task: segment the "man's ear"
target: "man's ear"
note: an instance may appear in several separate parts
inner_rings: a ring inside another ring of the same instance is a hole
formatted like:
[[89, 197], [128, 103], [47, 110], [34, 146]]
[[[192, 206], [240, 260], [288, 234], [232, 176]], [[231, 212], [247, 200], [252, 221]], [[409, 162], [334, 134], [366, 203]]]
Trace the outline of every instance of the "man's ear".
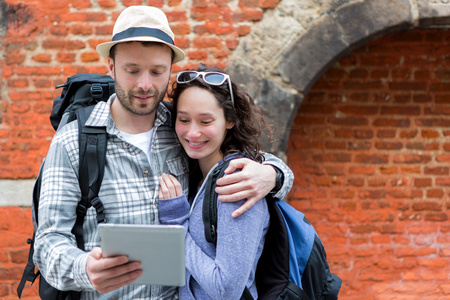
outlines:
[[110, 55], [108, 58], [108, 66], [109, 74], [114, 80], [114, 61]]

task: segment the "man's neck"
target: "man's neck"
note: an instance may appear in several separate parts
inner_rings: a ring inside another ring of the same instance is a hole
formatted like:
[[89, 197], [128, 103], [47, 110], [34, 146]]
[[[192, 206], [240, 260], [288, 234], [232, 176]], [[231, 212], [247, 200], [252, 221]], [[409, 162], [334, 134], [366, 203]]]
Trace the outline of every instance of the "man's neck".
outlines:
[[119, 101], [115, 100], [111, 106], [111, 115], [114, 121], [116, 126], [120, 131], [131, 134], [137, 134], [150, 131], [153, 128], [156, 114], [156, 109], [153, 113], [146, 115], [138, 115], [131, 112], [125, 109], [120, 105]]

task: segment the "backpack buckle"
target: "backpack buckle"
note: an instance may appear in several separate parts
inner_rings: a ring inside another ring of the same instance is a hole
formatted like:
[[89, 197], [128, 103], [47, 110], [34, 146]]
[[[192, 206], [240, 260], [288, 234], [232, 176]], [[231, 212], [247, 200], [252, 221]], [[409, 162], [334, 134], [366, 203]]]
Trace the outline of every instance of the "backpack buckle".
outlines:
[[103, 96], [103, 89], [100, 84], [92, 84], [90, 88], [91, 97], [95, 99], [101, 99]]
[[86, 215], [87, 210], [86, 206], [82, 205], [84, 204], [79, 203], [77, 206], [77, 207], [76, 211], [77, 215], [84, 216]]
[[91, 201], [92, 206], [94, 206], [96, 210], [97, 214], [97, 221], [98, 223], [102, 223], [106, 221], [105, 215], [104, 212], [104, 206], [98, 196]]

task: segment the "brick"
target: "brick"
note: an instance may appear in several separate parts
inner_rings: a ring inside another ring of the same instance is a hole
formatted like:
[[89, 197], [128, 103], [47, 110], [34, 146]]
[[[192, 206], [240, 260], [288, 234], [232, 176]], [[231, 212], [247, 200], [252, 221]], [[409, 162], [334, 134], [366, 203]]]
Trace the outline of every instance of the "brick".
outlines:
[[437, 213], [427, 213], [424, 218], [427, 221], [429, 221], [444, 222], [448, 220], [448, 215], [444, 212], [439, 212], [441, 213], [435, 212]]
[[83, 52], [80, 57], [82, 62], [94, 62], [99, 61], [100, 57], [100, 56], [97, 52], [91, 51], [89, 52]]
[[109, 9], [116, 7], [117, 4], [115, 0], [98, 0], [98, 3], [101, 7]]
[[343, 112], [345, 114], [360, 115], [358, 116], [365, 115], [376, 115], [379, 113], [379, 109], [377, 106], [371, 105], [369, 106], [343, 106], [339, 107], [339, 111]]
[[[443, 115], [445, 116], [450, 114], [450, 108], [447, 106], [449, 105], [437, 105], [433, 107], [428, 107], [424, 109], [424, 115], [430, 115], [432, 116]], [[437, 99], [436, 102], [438, 102]]]
[[425, 167], [424, 170], [424, 174], [431, 175], [449, 175], [450, 171], [450, 168], [448, 167]]
[[386, 191], [382, 190], [364, 190], [359, 193], [359, 197], [362, 199], [382, 199], [386, 197]]
[[392, 166], [393, 167], [382, 167], [379, 169], [381, 174], [396, 174], [398, 173], [398, 169], [396, 167]]
[[360, 155], [355, 155], [354, 161], [355, 163], [372, 164], [387, 164], [388, 162], [389, 157], [386, 155], [380, 155], [362, 154], [358, 154]]
[[303, 114], [321, 114], [328, 115], [332, 114], [336, 112], [336, 108], [332, 105], [322, 105], [308, 104], [304, 104], [306, 105], [302, 105], [301, 108]]
[[396, 130], [384, 129], [382, 129], [377, 132], [377, 137], [380, 138], [394, 138], [396, 135]]
[[436, 186], [450, 186], [450, 179], [446, 178], [438, 178], [440, 177], [436, 178]]
[[413, 102], [416, 103], [429, 103], [433, 100], [431, 95], [427, 94], [417, 94], [413, 95]]
[[432, 179], [430, 178], [415, 178], [414, 181], [414, 186], [417, 187], [430, 187], [432, 184]]
[[442, 210], [442, 206], [440, 203], [429, 201], [421, 201], [412, 204], [412, 208], [417, 211], [426, 211], [424, 210], [431, 211], [440, 211]]
[[194, 47], [199, 49], [210, 48], [215, 48], [222, 43], [221, 42], [218, 38], [212, 38], [200, 37], [202, 38], [198, 38], [194, 39]]
[[428, 127], [449, 127], [450, 125], [450, 120], [433, 118], [428, 118], [430, 119], [416, 119], [415, 122], [417, 126]]
[[367, 130], [355, 130], [355, 138], [364, 139], [370, 139], [374, 137], [374, 133], [373, 130], [365, 129]]
[[394, 119], [382, 118], [378, 118], [373, 121], [373, 125], [377, 127], [401, 127], [399, 128], [405, 127], [409, 127], [410, 125], [410, 120], [408, 119]]
[[382, 150], [399, 150], [403, 148], [403, 144], [400, 142], [376, 142], [375, 144], [375, 148]]
[[450, 162], [450, 155], [438, 155], [437, 154], [436, 161], [441, 162]]
[[234, 13], [233, 17], [233, 21], [236, 22], [254, 21], [258, 21], [262, 18], [263, 12], [262, 10], [258, 9], [251, 10], [249, 9], [245, 9], [240, 12], [236, 13]]
[[405, 130], [400, 132], [400, 137], [402, 138], [406, 138], [410, 139], [416, 137], [418, 133], [418, 130], [416, 129], [412, 129], [414, 130]]
[[37, 54], [37, 55], [33, 57], [33, 60], [37, 62], [46, 63], [52, 62], [51, 61], [52, 58], [51, 55], [47, 54]]
[[335, 131], [335, 136], [339, 138], [351, 138], [355, 135], [354, 134], [353, 130], [345, 129], [339, 129]]
[[75, 1], [71, 1], [71, 5], [75, 8], [79, 9], [83, 9], [90, 8], [92, 6], [90, 1], [88, 0], [73, 0]]
[[372, 147], [372, 143], [369, 141], [361, 141], [359, 142], [348, 142], [348, 150], [370, 150]]
[[[183, 0], [169, 0], [168, 3], [168, 5], [172, 7], [181, 5], [182, 1]], [[149, 5], [151, 5], [150, 3]], [[153, 4], [152, 6], [154, 6]]]
[[400, 115], [417, 116], [421, 114], [421, 108], [417, 106], [407, 106], [403, 105], [401, 106], [382, 106], [381, 109], [380, 113], [383, 115]]
[[368, 181], [368, 186], [371, 187], [379, 187], [386, 186], [386, 183], [387, 185], [386, 179], [380, 178], [369, 178]]
[[6, 65], [11, 65], [9, 66], [21, 64], [23, 63], [25, 59], [25, 55], [24, 54], [16, 53], [8, 53], [5, 55], [5, 59]]
[[436, 142], [437, 143], [428, 143], [417, 142], [413, 143], [407, 143], [406, 146], [407, 149], [416, 150], [432, 151], [435, 150], [435, 151], [439, 150], [440, 146], [440, 144]]
[[362, 118], [352, 117], [346, 117], [342, 118], [338, 117], [329, 117], [327, 122], [333, 125], [346, 126], [363, 126], [368, 125], [368, 119], [363, 117]]
[[339, 153], [341, 154], [336, 153], [334, 154], [330, 154], [326, 155], [320, 154], [313, 155], [313, 160], [317, 162], [350, 162], [351, 157], [350, 154], [344, 153]]
[[439, 132], [435, 130], [422, 130], [422, 137], [430, 139], [437, 138], [441, 137], [440, 136]]
[[431, 157], [427, 155], [395, 155], [394, 158], [394, 162], [397, 163], [415, 164], [420, 163], [429, 163], [427, 162], [431, 161]]

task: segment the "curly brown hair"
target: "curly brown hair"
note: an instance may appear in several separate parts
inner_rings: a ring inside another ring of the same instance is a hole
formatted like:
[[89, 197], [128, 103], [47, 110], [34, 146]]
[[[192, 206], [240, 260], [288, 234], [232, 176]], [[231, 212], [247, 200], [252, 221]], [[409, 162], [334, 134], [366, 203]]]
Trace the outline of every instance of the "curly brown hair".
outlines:
[[[223, 109], [226, 121], [236, 124], [232, 128], [228, 130], [225, 138], [220, 148], [221, 152], [225, 156], [234, 152], [242, 152], [247, 156], [252, 159], [259, 162], [263, 162], [263, 155], [261, 152], [261, 145], [259, 139], [265, 129], [269, 128], [260, 109], [255, 104], [253, 98], [230, 79], [232, 87], [234, 100], [234, 106], [231, 100], [228, 82], [226, 81], [220, 86], [208, 84], [199, 75], [196, 79], [186, 83], [180, 83], [174, 82], [169, 97], [173, 100], [175, 115], [176, 115], [178, 101], [181, 94], [187, 89], [195, 86], [207, 90], [213, 94], [218, 102], [219, 106]], [[228, 74], [218, 67], [208, 67], [200, 64], [199, 68], [188, 71], [211, 72], [218, 72]], [[176, 118], [174, 117], [174, 123]]]

